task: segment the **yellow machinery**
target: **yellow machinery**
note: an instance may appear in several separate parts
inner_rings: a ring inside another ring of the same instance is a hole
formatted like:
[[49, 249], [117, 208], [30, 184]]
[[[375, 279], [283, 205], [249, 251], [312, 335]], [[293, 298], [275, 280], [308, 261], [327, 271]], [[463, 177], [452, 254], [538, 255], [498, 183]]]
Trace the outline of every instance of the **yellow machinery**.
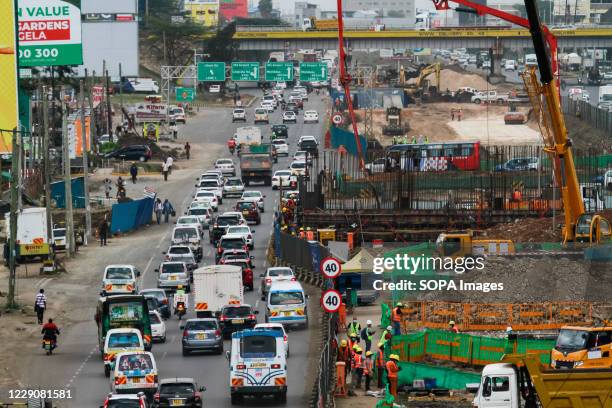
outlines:
[[404, 92], [414, 95], [417, 94], [421, 94], [428, 90], [429, 86], [424, 88], [424, 82], [426, 78], [432, 74], [435, 74], [435, 80], [436, 92], [440, 90], [441, 74], [441, 67], [440, 63], [435, 63], [421, 69], [415, 83], [413, 84], [407, 84], [406, 81], [405, 71], [403, 67], [404, 66], [400, 67], [399, 80], [400, 85], [404, 87]]
[[510, 240], [496, 239], [478, 240], [473, 238], [473, 231], [467, 231], [469, 232], [443, 233], [439, 235], [436, 241], [436, 250], [441, 257], [448, 257], [452, 258], [470, 256], [499, 255], [514, 254], [515, 250], [514, 243]]
[[318, 239], [321, 244], [326, 246], [329, 241], [335, 241], [336, 237], [336, 230], [331, 228], [321, 229], [321, 228], [317, 230]]

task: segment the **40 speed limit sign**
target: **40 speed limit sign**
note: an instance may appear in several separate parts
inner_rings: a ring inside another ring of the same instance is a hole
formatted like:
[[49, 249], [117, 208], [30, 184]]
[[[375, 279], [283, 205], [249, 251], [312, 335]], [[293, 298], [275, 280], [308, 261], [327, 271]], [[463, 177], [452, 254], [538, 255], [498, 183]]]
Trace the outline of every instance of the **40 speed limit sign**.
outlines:
[[337, 278], [341, 272], [341, 265], [338, 259], [331, 257], [325, 257], [321, 262], [320, 267], [320, 271], [326, 278], [333, 279]]
[[321, 304], [324, 310], [329, 313], [334, 313], [338, 311], [342, 303], [341, 295], [338, 291], [334, 290], [328, 290], [323, 293], [321, 300]]

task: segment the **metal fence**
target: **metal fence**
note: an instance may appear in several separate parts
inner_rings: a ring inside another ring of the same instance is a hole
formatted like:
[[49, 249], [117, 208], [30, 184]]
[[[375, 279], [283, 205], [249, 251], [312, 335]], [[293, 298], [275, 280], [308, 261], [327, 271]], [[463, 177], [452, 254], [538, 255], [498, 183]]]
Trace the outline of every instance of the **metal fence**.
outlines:
[[337, 313], [332, 314], [324, 314], [322, 318], [322, 325], [321, 329], [324, 334], [323, 343], [318, 365], [317, 380], [314, 385], [313, 394], [314, 398], [312, 399], [311, 408], [331, 408], [335, 407], [334, 393], [335, 389], [336, 369], [336, 354], [335, 339], [337, 332], [337, 328], [338, 320]]
[[610, 136], [612, 136], [612, 112], [608, 111], [608, 109], [601, 109], [596, 106], [590, 104], [589, 102], [581, 100], [573, 100], [568, 97], [562, 97], [562, 109], [565, 114], [575, 116], [581, 120], [589, 123], [593, 127], [605, 131]]

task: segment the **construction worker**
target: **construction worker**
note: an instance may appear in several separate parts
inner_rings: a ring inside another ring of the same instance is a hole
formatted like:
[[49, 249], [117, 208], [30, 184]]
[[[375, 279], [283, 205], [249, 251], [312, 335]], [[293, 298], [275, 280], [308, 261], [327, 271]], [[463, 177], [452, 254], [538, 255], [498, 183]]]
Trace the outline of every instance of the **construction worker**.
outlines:
[[372, 358], [373, 354], [371, 351], [366, 351], [363, 367], [363, 374], [365, 377], [365, 391], [369, 391], [371, 379], [373, 375], [373, 368], [374, 364], [373, 357]]
[[372, 327], [372, 322], [371, 320], [367, 320], [366, 325], [361, 331], [361, 338], [365, 341], [366, 347], [366, 353], [370, 351], [371, 349], [372, 338], [375, 333], [375, 331]]
[[339, 309], [338, 313], [339, 321], [339, 327], [342, 329], [346, 330], [347, 326], [346, 321], [346, 303], [342, 302]]
[[384, 387], [383, 376], [385, 372], [384, 349], [380, 348], [378, 352], [376, 354], [376, 359], [375, 364], [376, 362], [377, 378], [377, 385], [379, 389], [385, 388]]
[[345, 378], [347, 378], [350, 371], [351, 361], [351, 351], [349, 347], [346, 339], [342, 339], [337, 354], [337, 361], [345, 363]]
[[361, 382], [363, 374], [363, 358], [362, 354], [363, 350], [357, 345], [355, 349], [355, 352], [353, 356], [353, 369], [351, 374], [352, 378], [353, 389], [361, 387]]
[[417, 144], [417, 139], [415, 135], [413, 135], [411, 140], [411, 144]]
[[512, 194], [512, 201], [515, 202], [520, 202], [522, 199], [522, 195], [519, 189], [517, 188], [515, 188]]
[[359, 345], [359, 342], [358, 335], [354, 333], [349, 333], [349, 345], [350, 349], [354, 351], [355, 347]]
[[306, 235], [304, 231], [304, 228], [302, 227], [300, 227], [299, 232], [299, 238], [303, 239], [307, 236]]
[[389, 341], [391, 340], [392, 336], [392, 330], [393, 330], [392, 326], [388, 326], [382, 333], [378, 345], [379, 348], [384, 348]]
[[397, 138], [398, 137], [394, 136], [392, 138], [392, 145], [396, 145], [397, 143]]
[[348, 325], [347, 329], [347, 333], [350, 337], [354, 337], [352, 336], [358, 337], [361, 331], [361, 327], [357, 320], [357, 317], [353, 317], [352, 322]]
[[455, 324], [455, 322], [451, 320], [450, 322], [449, 320], [449, 331], [455, 333], [459, 333], [459, 331]]
[[313, 241], [314, 239], [314, 231], [311, 230], [310, 227], [307, 227], [306, 230], [306, 239], [310, 241]]
[[458, 121], [461, 121], [463, 116], [463, 113], [461, 108], [459, 108], [458, 111]]
[[402, 313], [401, 309], [403, 306], [401, 302], [397, 302], [395, 307], [392, 311], [392, 321], [394, 332], [393, 330], [393, 335], [401, 335], [401, 331]]
[[397, 402], [398, 394], [397, 396], [398, 374], [400, 368], [397, 363], [399, 360], [399, 356], [395, 354], [391, 354], [390, 359], [386, 364], [386, 370], [387, 376], [389, 383], [389, 390]]

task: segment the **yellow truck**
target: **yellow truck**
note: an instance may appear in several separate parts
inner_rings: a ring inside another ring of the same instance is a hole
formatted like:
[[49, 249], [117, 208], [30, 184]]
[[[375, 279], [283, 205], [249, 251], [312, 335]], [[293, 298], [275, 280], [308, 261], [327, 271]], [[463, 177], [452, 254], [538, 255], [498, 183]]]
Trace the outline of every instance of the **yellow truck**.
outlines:
[[537, 354], [520, 355], [516, 354], [505, 355], [501, 363], [486, 365], [482, 372], [480, 384], [472, 405], [479, 408], [534, 408], [538, 407], [555, 408], [612, 408], [612, 370], [608, 369], [558, 370], [548, 370], [543, 367]]
[[314, 30], [330, 30], [328, 31], [338, 30], [338, 19], [317, 19], [314, 17], [309, 18], [305, 18], [303, 22], [303, 28], [305, 31]]
[[515, 248], [514, 244], [511, 240], [499, 239], [474, 239], [472, 230], [467, 232], [447, 233], [443, 233], [439, 235], [436, 241], [436, 249], [439, 255], [443, 257], [458, 257], [471, 256], [494, 255], [498, 255], [515, 254]]

